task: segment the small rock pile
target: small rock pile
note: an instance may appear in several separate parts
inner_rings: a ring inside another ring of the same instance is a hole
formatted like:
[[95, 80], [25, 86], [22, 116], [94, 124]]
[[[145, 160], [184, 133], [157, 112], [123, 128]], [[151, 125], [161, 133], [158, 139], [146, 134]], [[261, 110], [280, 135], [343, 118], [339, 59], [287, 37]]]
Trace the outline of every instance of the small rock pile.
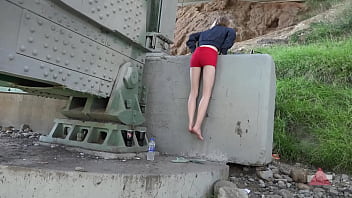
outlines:
[[298, 163], [295, 165], [289, 165], [275, 160], [274, 162], [264, 167], [231, 167], [229, 181], [218, 181], [214, 186], [214, 191], [215, 197], [222, 198], [284, 198], [324, 198], [347, 197], [352, 197], [352, 177], [346, 174], [337, 174], [329, 172], [325, 172], [326, 175], [332, 177], [330, 181], [332, 185], [309, 185], [308, 176], [312, 176], [316, 173], [317, 169], [310, 168], [310, 169]]
[[42, 134], [38, 132], [33, 132], [33, 131], [28, 124], [22, 124], [20, 128], [21, 129], [16, 129], [16, 128], [12, 126], [4, 127], [0, 126], [0, 138], [2, 137], [21, 138], [37, 139], [39, 139], [39, 136]]

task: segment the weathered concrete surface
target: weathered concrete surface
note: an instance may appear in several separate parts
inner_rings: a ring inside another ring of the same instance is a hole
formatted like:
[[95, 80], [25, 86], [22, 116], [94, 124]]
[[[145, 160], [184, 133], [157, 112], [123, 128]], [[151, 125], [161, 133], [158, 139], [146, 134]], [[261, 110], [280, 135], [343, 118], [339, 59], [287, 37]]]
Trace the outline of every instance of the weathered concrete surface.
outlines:
[[18, 129], [20, 128], [21, 124], [29, 124], [32, 129], [37, 132], [41, 132], [43, 134], [48, 134], [53, 126], [54, 122], [53, 123], [54, 118], [64, 118], [64, 116], [60, 113], [61, 109], [65, 106], [66, 102], [65, 100], [61, 100], [41, 97], [31, 95], [27, 95], [7, 93], [0, 93], [0, 125], [4, 127], [12, 126]]
[[213, 93], [202, 129], [205, 140], [201, 142], [188, 132], [187, 104], [189, 89], [189, 56], [171, 56], [149, 57], [146, 64], [144, 82], [149, 87], [146, 120], [147, 132], [155, 136], [159, 151], [174, 154], [182, 154], [190, 156], [201, 156], [211, 160], [227, 161], [245, 165], [261, 165], [271, 162], [273, 131], [275, 88], [275, 70], [272, 58], [268, 55], [228, 55], [219, 57], [215, 83]]
[[[106, 160], [80, 152], [69, 151], [60, 146], [52, 148], [40, 145], [35, 146], [31, 139], [6, 138], [2, 137], [0, 140], [0, 148], [1, 152], [0, 163], [0, 198], [15, 198], [19, 197], [28, 198], [60, 198], [64, 197], [87, 198], [95, 198], [99, 197], [110, 198], [122, 197], [127, 198], [143, 197], [144, 198], [181, 198], [179, 197], [192, 198], [209, 197], [212, 192], [213, 185], [218, 179], [228, 179], [229, 168], [227, 165], [213, 162], [205, 162], [204, 164], [190, 163], [173, 163], [170, 161], [176, 157], [156, 156], [155, 161], [148, 161], [144, 158], [138, 158], [130, 160]], [[78, 167], [87, 172], [73, 171]]]

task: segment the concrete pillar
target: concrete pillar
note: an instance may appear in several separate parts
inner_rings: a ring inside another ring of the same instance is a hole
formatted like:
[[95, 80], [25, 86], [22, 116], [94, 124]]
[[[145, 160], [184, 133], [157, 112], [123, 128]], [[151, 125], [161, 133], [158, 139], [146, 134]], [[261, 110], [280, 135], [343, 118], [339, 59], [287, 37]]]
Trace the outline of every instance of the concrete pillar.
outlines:
[[231, 55], [219, 56], [216, 72], [216, 81], [206, 117], [202, 129], [204, 141], [200, 141], [193, 135], [188, 132], [187, 104], [189, 91], [189, 62], [190, 56], [169, 56], [149, 57], [146, 62], [144, 80], [149, 89], [146, 118], [146, 124], [149, 134], [156, 136], [157, 148], [160, 152], [179, 155], [192, 156], [200, 156], [210, 160], [231, 162], [246, 165], [261, 165], [269, 163], [272, 157], [273, 125], [275, 97], [275, 68], [272, 58], [268, 55], [250, 54], [246, 55]]

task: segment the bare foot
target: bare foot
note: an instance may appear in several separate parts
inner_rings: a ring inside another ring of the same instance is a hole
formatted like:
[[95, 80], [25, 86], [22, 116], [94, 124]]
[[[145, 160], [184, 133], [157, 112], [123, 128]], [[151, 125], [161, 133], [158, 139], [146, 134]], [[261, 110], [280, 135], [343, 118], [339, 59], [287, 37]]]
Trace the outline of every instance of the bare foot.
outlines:
[[191, 124], [188, 126], [189, 133], [190, 132], [192, 132], [192, 128], [193, 128]]
[[191, 133], [194, 133], [197, 137], [199, 140], [203, 140], [203, 138], [201, 134], [201, 130], [199, 129], [197, 129], [193, 127], [191, 131]]

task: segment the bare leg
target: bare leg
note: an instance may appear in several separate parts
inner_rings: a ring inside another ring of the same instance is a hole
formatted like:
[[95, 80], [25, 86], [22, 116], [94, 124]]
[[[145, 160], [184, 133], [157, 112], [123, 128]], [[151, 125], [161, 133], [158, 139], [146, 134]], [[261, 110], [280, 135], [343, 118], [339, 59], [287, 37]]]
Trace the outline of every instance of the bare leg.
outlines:
[[191, 67], [190, 70], [190, 75], [191, 87], [188, 102], [188, 112], [189, 124], [188, 129], [191, 133], [194, 122], [193, 122], [196, 106], [196, 101], [198, 94], [200, 77], [201, 69], [200, 67]]
[[198, 138], [198, 139], [203, 140], [201, 129], [201, 126], [207, 110], [210, 98], [212, 93], [212, 89], [214, 84], [215, 74], [215, 68], [214, 66], [206, 65], [208, 66], [204, 66], [203, 73], [203, 88], [202, 97], [199, 104], [198, 108], [197, 119], [195, 124], [192, 129], [192, 132], [196, 134]]

